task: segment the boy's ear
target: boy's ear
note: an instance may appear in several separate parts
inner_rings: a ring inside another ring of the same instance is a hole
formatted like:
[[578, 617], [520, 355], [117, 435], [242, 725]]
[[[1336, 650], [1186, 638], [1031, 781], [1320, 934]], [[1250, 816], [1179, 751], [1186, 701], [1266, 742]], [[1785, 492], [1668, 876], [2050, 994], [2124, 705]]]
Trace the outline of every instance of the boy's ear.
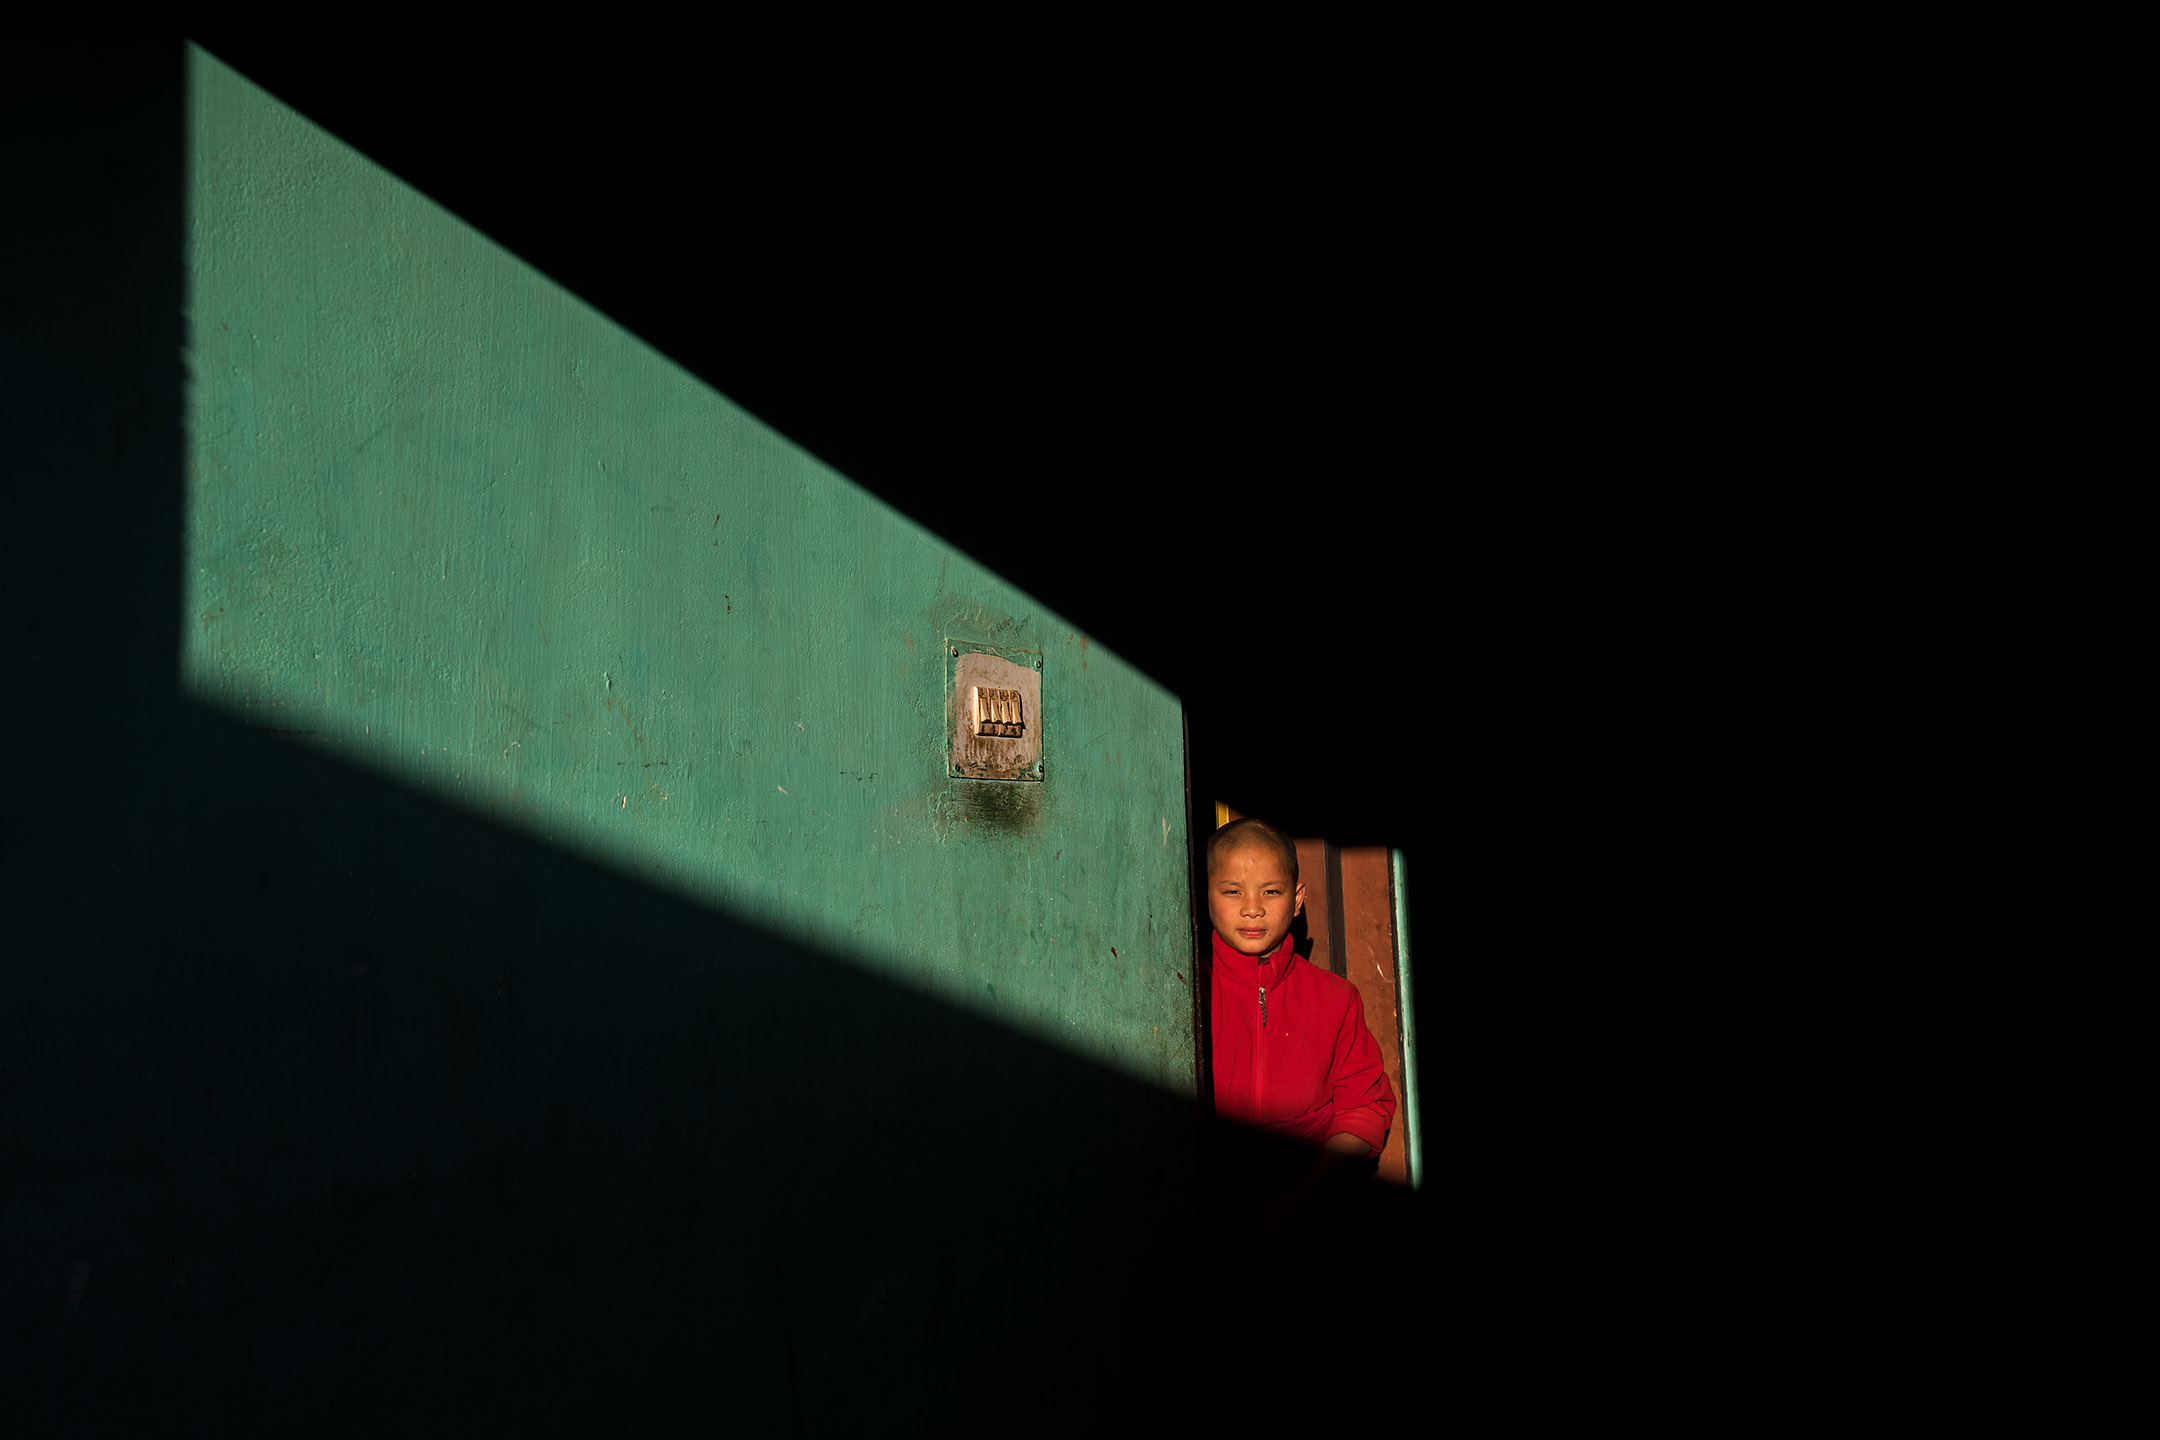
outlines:
[[1303, 906], [1305, 901], [1305, 888], [1301, 882], [1295, 887], [1294, 898], [1293, 918], [1302, 913]]

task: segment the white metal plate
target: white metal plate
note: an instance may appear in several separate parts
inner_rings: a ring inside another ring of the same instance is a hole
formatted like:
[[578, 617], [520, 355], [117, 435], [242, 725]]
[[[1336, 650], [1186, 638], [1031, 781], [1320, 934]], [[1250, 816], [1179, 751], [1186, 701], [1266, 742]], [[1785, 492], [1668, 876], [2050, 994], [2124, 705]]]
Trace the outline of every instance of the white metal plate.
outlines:
[[956, 778], [1020, 781], [1042, 780], [1042, 761], [1041, 656], [1034, 652], [999, 648], [950, 639], [946, 643], [948, 678], [949, 775]]

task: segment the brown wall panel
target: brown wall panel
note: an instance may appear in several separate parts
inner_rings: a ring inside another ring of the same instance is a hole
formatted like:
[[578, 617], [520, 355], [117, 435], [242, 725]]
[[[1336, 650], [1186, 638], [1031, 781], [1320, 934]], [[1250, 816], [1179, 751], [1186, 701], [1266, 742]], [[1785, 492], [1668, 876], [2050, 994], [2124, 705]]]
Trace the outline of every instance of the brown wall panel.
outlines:
[[[1404, 1094], [1392, 910], [1389, 883], [1388, 849], [1380, 846], [1352, 846], [1339, 849], [1344, 970], [1363, 998], [1367, 1023], [1382, 1052], [1389, 1081], [1399, 1105]], [[1379, 1172], [1382, 1178], [1398, 1184], [1407, 1184], [1407, 1150], [1398, 1109], [1397, 1124], [1382, 1155]]]

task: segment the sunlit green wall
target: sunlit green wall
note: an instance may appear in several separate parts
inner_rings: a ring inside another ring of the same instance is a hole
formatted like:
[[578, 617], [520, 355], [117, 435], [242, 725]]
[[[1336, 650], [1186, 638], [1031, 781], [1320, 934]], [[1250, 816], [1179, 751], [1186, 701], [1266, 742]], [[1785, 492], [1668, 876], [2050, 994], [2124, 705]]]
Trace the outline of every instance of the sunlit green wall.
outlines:
[[[965, 556], [901, 517], [449, 214], [199, 51], [190, 60], [184, 689], [226, 712], [1167, 1087], [1190, 1092], [1193, 1074], [1179, 702], [1001, 578], [1057, 536], [1014, 534], [1010, 554]], [[945, 776], [943, 642], [949, 637], [1044, 653], [1045, 784], [954, 782]], [[968, 442], [966, 397], [943, 420], [958, 447]], [[759, 196], [732, 196], [734, 223], [758, 224]], [[1029, 456], [1011, 455], [1013, 483], [1028, 484]]]

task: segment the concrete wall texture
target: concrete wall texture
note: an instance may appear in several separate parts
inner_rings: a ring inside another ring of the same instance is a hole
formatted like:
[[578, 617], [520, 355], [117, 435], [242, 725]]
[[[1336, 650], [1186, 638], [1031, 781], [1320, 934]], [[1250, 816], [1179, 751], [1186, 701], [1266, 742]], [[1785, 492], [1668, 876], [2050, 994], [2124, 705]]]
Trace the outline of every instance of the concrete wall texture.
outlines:
[[[183, 671], [190, 693], [480, 812], [1170, 1087], [1190, 1091], [1193, 1079], [1182, 738], [1178, 701], [1004, 582], [982, 560], [953, 551], [199, 50], [190, 73], [188, 523]], [[954, 638], [1043, 654], [1047, 782], [1006, 786], [946, 779], [945, 641]], [[1058, 537], [1015, 533], [1011, 560]], [[954, 397], [954, 444], [966, 444], [965, 396]], [[739, 223], [757, 224], [758, 196], [743, 194]], [[995, 495], [963, 493], [954, 505], [996, 506]], [[1029, 484], [1025, 456], [1013, 456], [1012, 484]]]
[[[6, 169], [32, 223], [0, 235], [16, 508], [0, 549], [9, 594], [36, 613], [21, 660], [35, 690], [7, 714], [18, 773], [6, 860], [14, 951], [0, 970], [0, 1370], [12, 1433], [614, 1433], [691, 1423], [754, 1434], [1080, 1427], [1182, 1404], [1195, 1095], [1179, 702], [970, 556], [914, 526], [205, 53], [105, 36], [24, 60], [8, 93]], [[1046, 781], [957, 783], [944, 776], [943, 644], [949, 637], [1043, 654]]]

